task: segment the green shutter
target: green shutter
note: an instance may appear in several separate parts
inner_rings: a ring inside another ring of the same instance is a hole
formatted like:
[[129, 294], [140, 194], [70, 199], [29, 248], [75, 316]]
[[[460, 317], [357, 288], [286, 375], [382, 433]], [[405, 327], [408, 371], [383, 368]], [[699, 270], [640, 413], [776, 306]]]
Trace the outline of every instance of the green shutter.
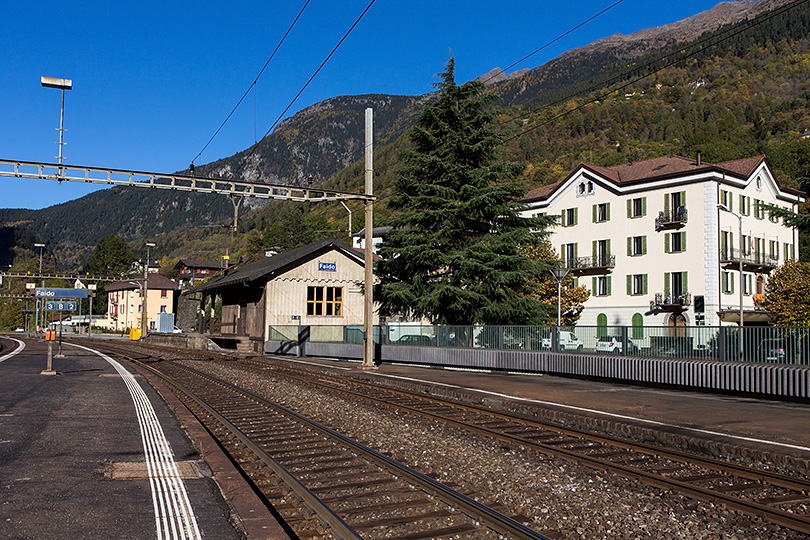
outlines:
[[612, 292], [612, 276], [608, 276], [604, 279], [606, 279], [606, 296], [610, 296]]
[[664, 245], [664, 247], [665, 253], [670, 253], [670, 237], [671, 233], [665, 233], [664, 240], [665, 240]]
[[641, 201], [642, 211], [642, 216], [646, 216], [647, 212], [647, 197], [645, 196], [646, 197], [642, 197]]
[[632, 287], [632, 280], [633, 276], [629, 274], [626, 277], [626, 281], [627, 295], [629, 296], [633, 294]]
[[642, 281], [642, 293], [646, 295], [647, 293], [648, 295], [648, 276], [647, 274], [643, 274]]
[[643, 236], [642, 237], [642, 255], [646, 255], [647, 253], [647, 236], [645, 235]]
[[578, 223], [578, 208], [574, 208], [573, 211], [573, 223], [569, 225], [577, 225]]
[[594, 240], [593, 242], [592, 240], [592, 251], [593, 263], [596, 264], [598, 257], [598, 241]]
[[734, 288], [735, 282], [735, 274], [732, 272], [729, 273], [730, 277], [730, 293], [734, 293], [735, 287]]
[[682, 288], [682, 294], [687, 294], [688, 292], [688, 272], [684, 271], [685, 272], [681, 272]]
[[687, 236], [685, 232], [686, 231], [679, 233], [681, 236], [681, 251], [684, 252], [686, 251], [686, 240]]
[[575, 259], [578, 257], [578, 245], [579, 244], [575, 243], [573, 245], [573, 255]]
[[670, 274], [671, 273], [667, 272], [664, 275], [664, 296], [669, 298], [670, 294]]
[[627, 217], [629, 218], [633, 217], [632, 211], [633, 201], [632, 199], [628, 199], [626, 202], [627, 210]]
[[567, 222], [567, 211], [562, 209], [560, 222], [561, 226], [565, 227], [568, 225]]
[[593, 276], [595, 277], [592, 277], [592, 295], [594, 296], [598, 296], [598, 286], [597, 277]]
[[627, 255], [629, 256], [633, 255], [632, 248], [633, 238], [631, 237], [627, 237]]
[[664, 212], [668, 220], [668, 217], [670, 213], [670, 195], [665, 193], [664, 198]]
[[597, 205], [595, 204], [593, 205], [592, 206], [592, 222], [596, 223], [597, 221]]
[[571, 262], [566, 259], [566, 253], [565, 244], [561, 244], [560, 257], [560, 261], [563, 263], [564, 267], [570, 268], [570, 263]]
[[686, 207], [686, 191], [682, 191], [681, 193], [680, 191], [681, 206]]
[[611, 204], [609, 201], [606, 205], [605, 221], [609, 221], [611, 216]]
[[609, 259], [612, 253], [611, 248], [611, 239], [607, 239], [606, 242], [606, 255], [607, 259]]

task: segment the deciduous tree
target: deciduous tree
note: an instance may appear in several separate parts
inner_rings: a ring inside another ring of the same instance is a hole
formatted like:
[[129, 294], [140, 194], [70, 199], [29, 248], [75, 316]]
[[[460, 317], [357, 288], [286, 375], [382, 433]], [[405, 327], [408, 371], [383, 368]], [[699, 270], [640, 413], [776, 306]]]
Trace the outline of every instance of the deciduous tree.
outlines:
[[808, 292], [810, 288], [810, 266], [806, 263], [795, 260], [788, 260], [781, 266], [775, 269], [768, 281], [765, 290], [764, 307], [771, 312], [774, 324], [782, 326], [810, 326], [810, 296]]

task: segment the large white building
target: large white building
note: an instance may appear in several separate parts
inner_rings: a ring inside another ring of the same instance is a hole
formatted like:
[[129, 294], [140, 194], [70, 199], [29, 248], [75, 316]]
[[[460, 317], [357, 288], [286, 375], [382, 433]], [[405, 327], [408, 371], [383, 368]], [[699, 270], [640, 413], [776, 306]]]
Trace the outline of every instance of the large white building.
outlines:
[[[587, 286], [593, 292], [580, 318], [579, 325], [607, 325], [646, 326], [739, 324], [740, 290], [742, 286], [745, 325], [766, 323], [767, 315], [757, 307], [769, 273], [788, 258], [798, 258], [798, 233], [770, 215], [765, 208], [771, 204], [794, 210], [804, 199], [801, 193], [778, 185], [762, 155], [718, 164], [702, 162], [699, 155], [696, 160], [676, 156], [662, 157], [610, 167], [581, 164], [564, 181], [532, 191], [525, 197], [527, 215], [547, 214], [561, 217], [550, 238], [566, 267], [570, 268], [578, 284]], [[742, 258], [743, 270], [740, 277], [739, 264]]]

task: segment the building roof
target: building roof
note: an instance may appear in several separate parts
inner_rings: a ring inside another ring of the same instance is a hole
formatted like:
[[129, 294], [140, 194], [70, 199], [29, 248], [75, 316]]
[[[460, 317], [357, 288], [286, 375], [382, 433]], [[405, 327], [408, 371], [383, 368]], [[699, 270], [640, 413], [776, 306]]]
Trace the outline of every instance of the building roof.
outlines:
[[[567, 182], [582, 169], [595, 174], [618, 187], [629, 186], [673, 178], [709, 173], [718, 173], [740, 179], [747, 179], [765, 160], [765, 156], [761, 155], [716, 164], [680, 156], [664, 156], [641, 161], [606, 167], [583, 163], [575, 169], [562, 181], [536, 189], [526, 194], [522, 202], [542, 201], [550, 197], [556, 190]], [[801, 192], [780, 186], [782, 190], [793, 195], [804, 196]]]
[[[150, 274], [148, 280], [148, 290], [177, 290], [179, 284], [159, 274]], [[139, 290], [142, 286], [144, 279], [141, 277], [114, 282], [105, 286], [105, 292], [111, 292], [125, 290]]]
[[334, 239], [325, 239], [303, 246], [254, 262], [232, 268], [224, 274], [196, 287], [183, 291], [184, 295], [203, 291], [219, 289], [233, 285], [271, 277], [275, 274], [280, 274], [320, 255], [333, 250], [338, 250], [360, 265], [364, 264], [363, 255], [353, 248]]
[[181, 258], [175, 266], [175, 268], [185, 267], [191, 269], [214, 269], [218, 270], [222, 269], [221, 264], [217, 261], [210, 261], [189, 259]]

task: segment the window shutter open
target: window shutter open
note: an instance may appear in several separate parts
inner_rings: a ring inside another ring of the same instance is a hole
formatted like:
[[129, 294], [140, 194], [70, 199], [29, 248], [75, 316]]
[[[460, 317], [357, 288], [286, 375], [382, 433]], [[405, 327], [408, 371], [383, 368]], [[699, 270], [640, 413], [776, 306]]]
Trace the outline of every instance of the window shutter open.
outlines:
[[605, 217], [606, 221], [609, 221], [611, 217], [611, 203], [609, 202], [607, 203], [606, 204], [606, 208]]
[[643, 274], [642, 281], [642, 293], [646, 295], [647, 293], [648, 295], [648, 276], [647, 274]]
[[632, 285], [633, 276], [629, 274], [626, 277], [626, 287], [627, 291], [626, 291], [628, 296], [633, 294]]
[[671, 273], [667, 272], [664, 275], [664, 296], [669, 298], [670, 294], [670, 274]]
[[597, 221], [597, 205], [595, 204], [593, 205], [592, 206], [592, 222], [596, 223]]
[[671, 233], [665, 233], [664, 240], [664, 247], [665, 253], [670, 253], [670, 237]]
[[664, 198], [664, 212], [667, 217], [670, 213], [670, 195], [665, 193]]
[[632, 237], [627, 237], [627, 255], [629, 256], [633, 255], [632, 249], [633, 239]]
[[612, 276], [608, 276], [605, 278], [606, 282], [606, 295], [609, 296], [612, 294]]
[[572, 225], [577, 225], [578, 223], [578, 208], [574, 208], [573, 211], [573, 223], [569, 224]]
[[647, 236], [645, 235], [643, 236], [642, 237], [642, 254], [645, 255], [647, 254]]
[[593, 296], [597, 296], [599, 295], [598, 286], [598, 281], [596, 276], [592, 277], [592, 294]]
[[647, 212], [647, 198], [646, 196], [641, 198], [642, 214], [642, 216], [646, 216]]
[[681, 236], [681, 251], [684, 252], [686, 251], [686, 240], [687, 236], [685, 232], [682, 232], [678, 234], [682, 235]]
[[681, 273], [682, 277], [681, 279], [682, 281], [682, 294], [687, 294], [688, 292], [688, 272], [685, 271]]
[[633, 200], [629, 198], [626, 202], [627, 212], [627, 217], [629, 218], [633, 217], [632, 208], [633, 204]]

